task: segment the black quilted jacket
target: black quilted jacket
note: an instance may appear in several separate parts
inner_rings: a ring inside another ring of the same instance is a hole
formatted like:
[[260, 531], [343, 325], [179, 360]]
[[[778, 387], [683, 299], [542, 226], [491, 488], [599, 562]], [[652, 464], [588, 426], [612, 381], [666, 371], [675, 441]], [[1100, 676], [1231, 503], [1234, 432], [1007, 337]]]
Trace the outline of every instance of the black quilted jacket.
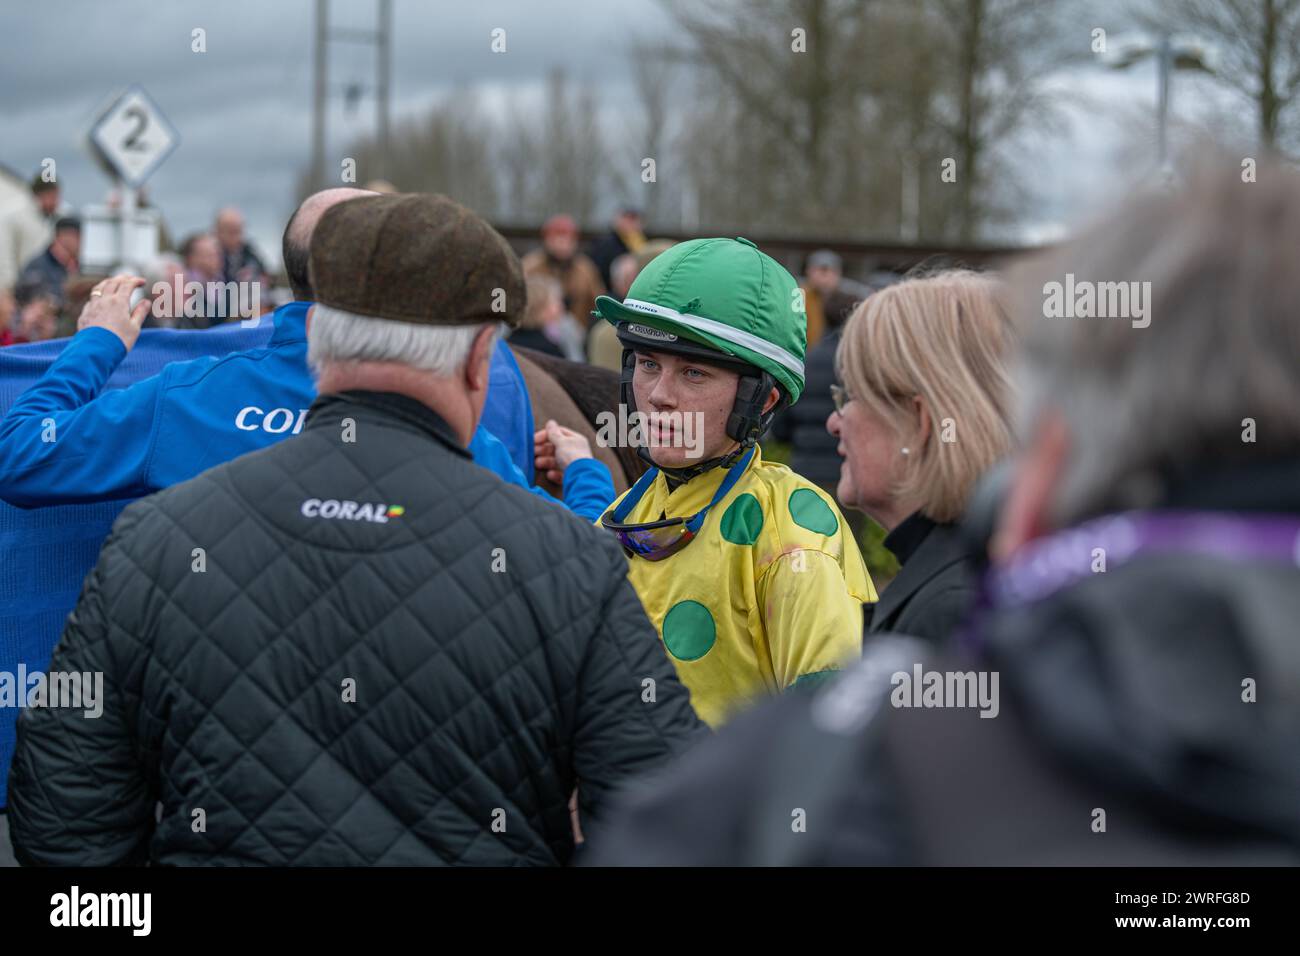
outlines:
[[589, 838], [613, 789], [691, 743], [702, 729], [626, 576], [626, 562], [611, 536], [475, 466], [443, 420], [414, 400], [367, 391], [318, 399], [301, 434], [136, 503], [119, 518], [53, 656], [51, 671], [104, 672], [103, 714], [91, 719], [80, 709], [50, 707], [23, 711], [10, 785], [10, 821], [16, 855], [28, 864], [110, 865], [122, 863], [311, 865], [548, 864], [568, 862], [574, 849], [567, 803], [575, 787]]

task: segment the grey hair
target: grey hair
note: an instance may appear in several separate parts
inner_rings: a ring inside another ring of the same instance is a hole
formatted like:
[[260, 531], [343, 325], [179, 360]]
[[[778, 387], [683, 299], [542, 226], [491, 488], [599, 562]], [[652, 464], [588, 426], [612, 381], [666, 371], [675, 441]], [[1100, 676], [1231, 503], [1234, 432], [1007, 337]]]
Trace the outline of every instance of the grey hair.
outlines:
[[308, 360], [313, 369], [318, 369], [327, 364], [353, 362], [394, 362], [441, 376], [452, 375], [465, 364], [477, 334], [495, 324], [500, 335], [500, 323], [485, 323], [451, 326], [432, 326], [365, 316], [316, 303], [308, 332]]
[[[1248, 465], [1300, 455], [1300, 322], [1296, 319], [1300, 274], [1293, 257], [1300, 246], [1300, 175], [1280, 164], [1260, 162], [1257, 179], [1245, 180], [1237, 163], [1206, 160], [1179, 191], [1139, 194], [1116, 214], [1060, 248], [1022, 264], [1012, 272], [1013, 312], [1021, 327], [1023, 350], [1016, 372], [1019, 388], [1018, 426], [1025, 444], [1048, 408], [1063, 416], [1070, 438], [1069, 460], [1047, 516], [1058, 527], [1096, 514], [1156, 505], [1173, 481], [1205, 467]], [[1144, 326], [1125, 317], [1048, 317], [1048, 284], [1063, 282], [1069, 272], [1078, 283], [1150, 282]]]

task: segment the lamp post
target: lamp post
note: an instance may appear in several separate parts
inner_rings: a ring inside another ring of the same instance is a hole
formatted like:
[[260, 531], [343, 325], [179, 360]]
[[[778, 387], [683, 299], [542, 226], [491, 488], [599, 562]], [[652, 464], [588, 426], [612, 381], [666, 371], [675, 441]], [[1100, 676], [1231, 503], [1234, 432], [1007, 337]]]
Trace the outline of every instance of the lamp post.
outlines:
[[1158, 107], [1158, 168], [1166, 179], [1173, 175], [1168, 160], [1167, 133], [1172, 71], [1178, 70], [1198, 70], [1213, 75], [1217, 58], [1215, 48], [1188, 34], [1175, 34], [1165, 31], [1155, 37], [1143, 36], [1122, 40], [1114, 46], [1113, 52], [1107, 53], [1103, 61], [1110, 69], [1125, 69], [1149, 57], [1155, 57], [1157, 61]]

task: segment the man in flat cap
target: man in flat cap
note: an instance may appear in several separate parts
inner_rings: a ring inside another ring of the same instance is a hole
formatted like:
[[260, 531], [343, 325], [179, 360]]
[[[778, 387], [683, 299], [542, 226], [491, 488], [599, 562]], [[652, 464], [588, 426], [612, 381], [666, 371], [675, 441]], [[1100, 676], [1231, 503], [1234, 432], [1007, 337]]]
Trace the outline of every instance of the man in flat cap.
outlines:
[[[702, 728], [626, 576], [626, 564], [611, 537], [474, 464], [466, 448], [485, 403], [490, 357], [502, 323], [516, 323], [525, 303], [520, 265], [503, 239], [473, 213], [440, 196], [382, 195], [343, 201], [324, 213], [311, 241], [310, 271], [317, 298], [308, 326], [309, 357], [319, 374], [319, 391], [301, 433], [135, 503], [120, 516], [51, 660], [50, 674], [103, 674], [98, 717], [64, 703], [23, 711], [9, 795], [13, 842], [20, 862], [95, 865], [128, 863], [297, 865], [552, 864], [568, 862], [575, 848], [567, 805], [574, 788], [589, 837], [613, 789], [693, 742]], [[103, 296], [127, 296], [130, 279], [108, 280]]]

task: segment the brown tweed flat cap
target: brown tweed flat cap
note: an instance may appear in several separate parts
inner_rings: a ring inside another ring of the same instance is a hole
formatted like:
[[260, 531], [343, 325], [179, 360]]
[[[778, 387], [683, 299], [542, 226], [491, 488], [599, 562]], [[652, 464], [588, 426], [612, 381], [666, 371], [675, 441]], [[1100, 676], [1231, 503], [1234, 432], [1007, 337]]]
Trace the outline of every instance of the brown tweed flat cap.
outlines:
[[504, 238], [475, 213], [444, 196], [428, 194], [392, 194], [354, 198], [330, 207], [322, 216], [311, 236], [308, 271], [317, 302], [361, 315], [422, 324], [461, 325], [500, 320], [516, 327], [525, 313], [525, 288], [520, 261]]

